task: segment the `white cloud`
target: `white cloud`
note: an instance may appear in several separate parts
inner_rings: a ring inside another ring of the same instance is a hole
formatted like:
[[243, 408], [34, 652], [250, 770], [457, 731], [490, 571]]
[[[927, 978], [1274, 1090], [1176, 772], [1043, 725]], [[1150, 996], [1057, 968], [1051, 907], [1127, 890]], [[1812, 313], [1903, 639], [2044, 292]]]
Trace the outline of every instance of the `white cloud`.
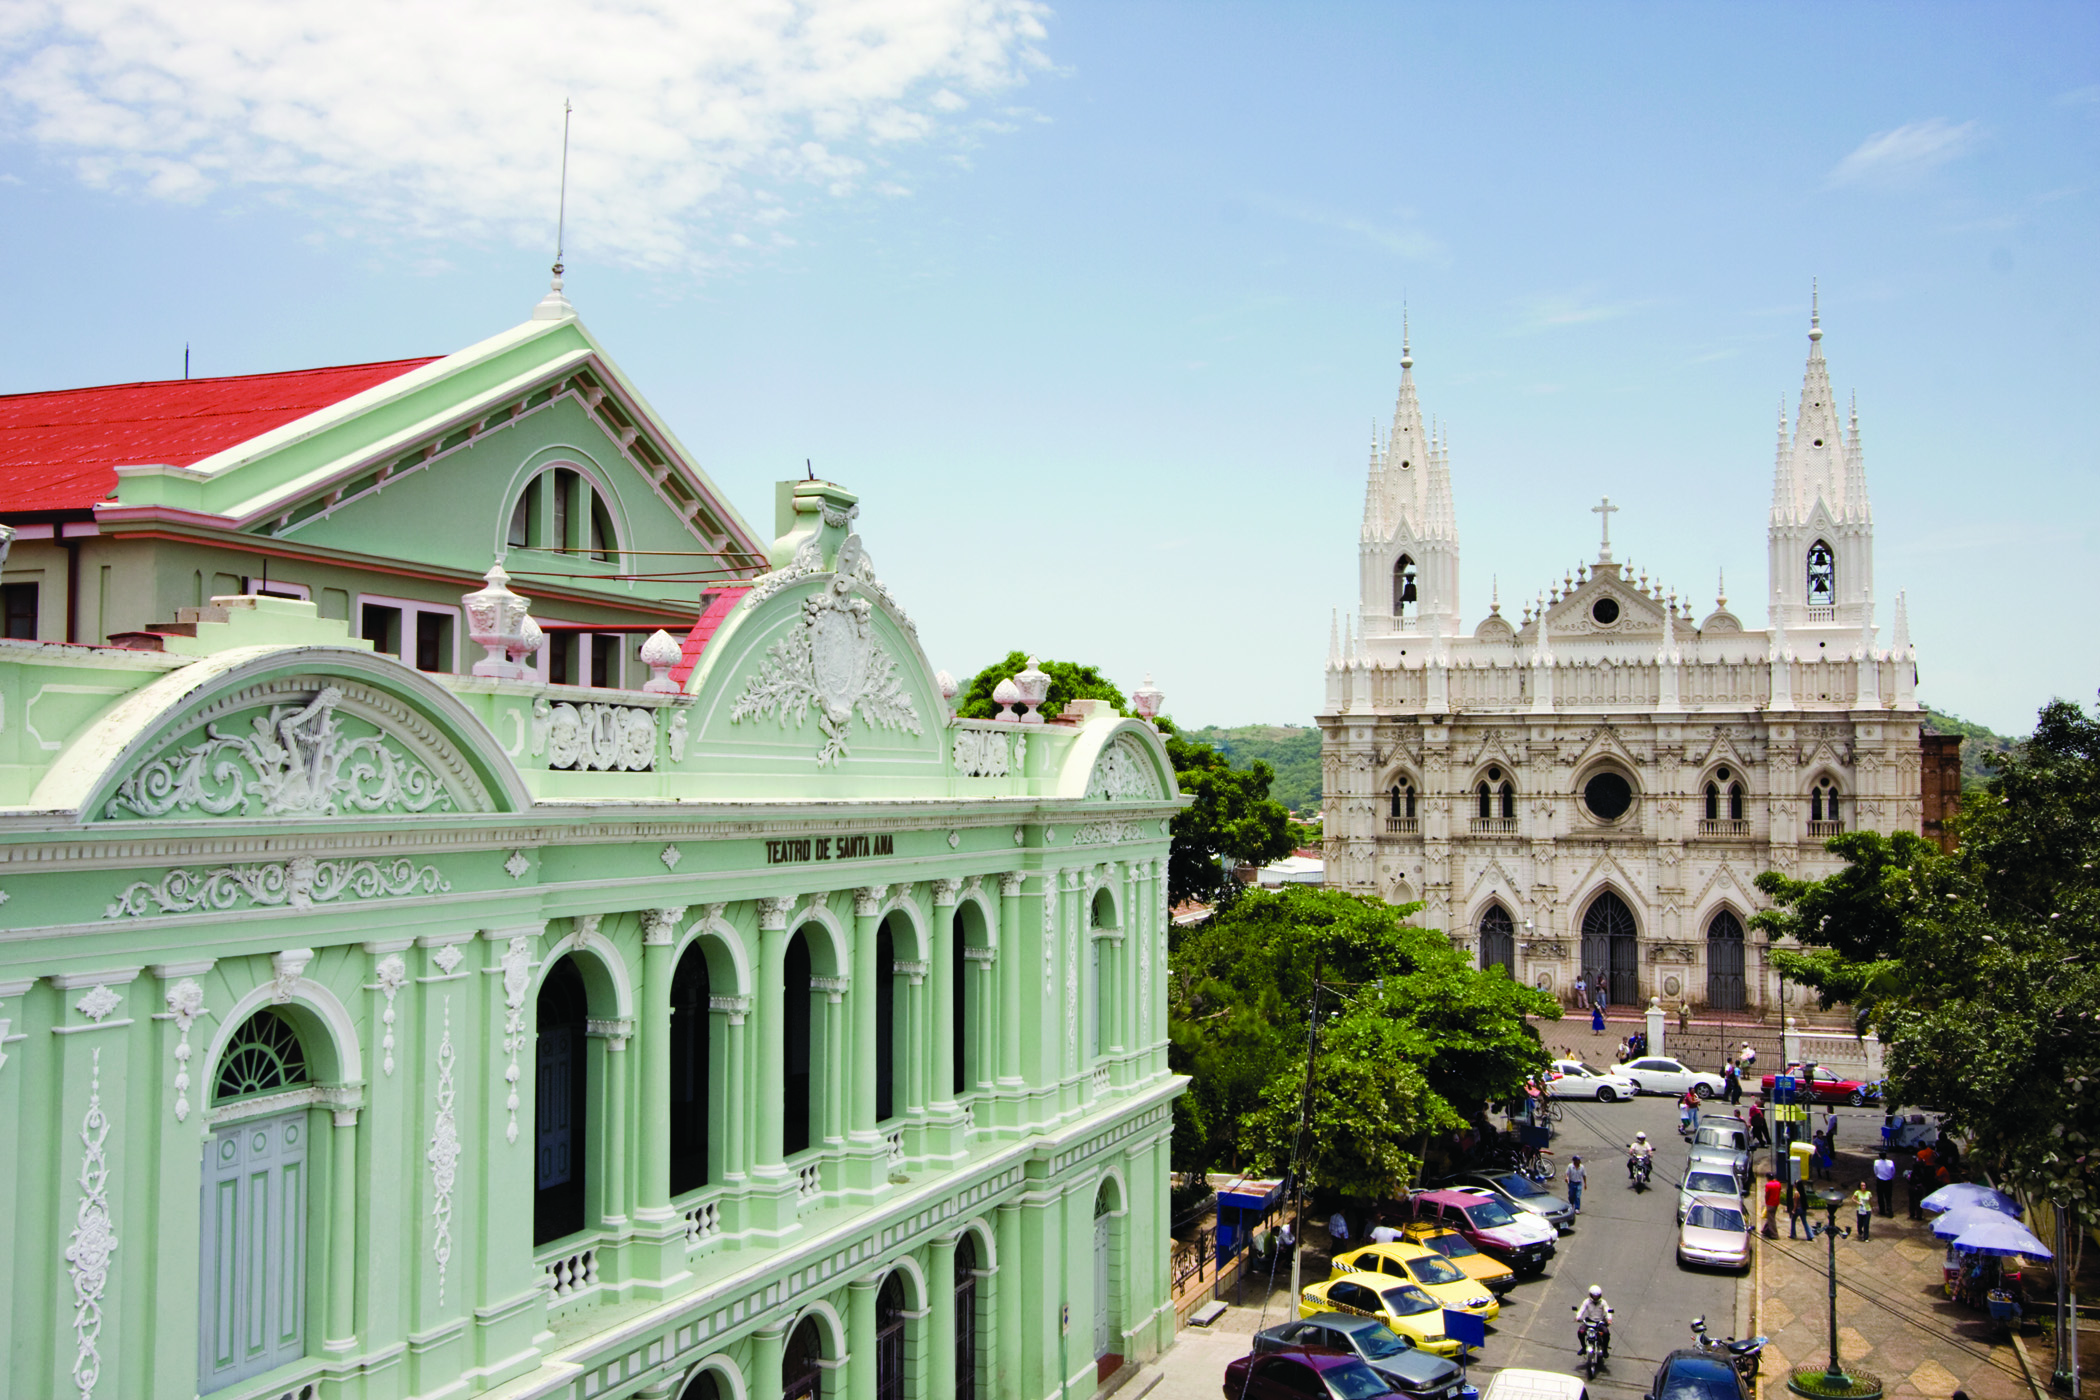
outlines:
[[413, 236], [551, 241], [563, 99], [575, 101], [568, 195], [570, 249], [644, 267], [701, 268], [800, 198], [851, 195], [900, 148], [962, 137], [943, 126], [975, 96], [1011, 88], [1047, 63], [1038, 48], [1048, 10], [1037, 0], [561, 0], [28, 0], [0, 14], [0, 97], [14, 135], [71, 161], [84, 182], [195, 202], [232, 187], [283, 195]]
[[1955, 124], [1936, 117], [1872, 135], [1831, 170], [1825, 182], [1831, 186], [1858, 184], [1902, 184], [1920, 177], [1962, 155], [1973, 146], [1979, 133], [1974, 121]]
[[1613, 302], [1598, 299], [1594, 288], [1584, 287], [1567, 292], [1542, 295], [1517, 303], [1519, 318], [1506, 334], [1527, 335], [1567, 327], [1618, 319], [1653, 304], [1652, 300], [1642, 299]]

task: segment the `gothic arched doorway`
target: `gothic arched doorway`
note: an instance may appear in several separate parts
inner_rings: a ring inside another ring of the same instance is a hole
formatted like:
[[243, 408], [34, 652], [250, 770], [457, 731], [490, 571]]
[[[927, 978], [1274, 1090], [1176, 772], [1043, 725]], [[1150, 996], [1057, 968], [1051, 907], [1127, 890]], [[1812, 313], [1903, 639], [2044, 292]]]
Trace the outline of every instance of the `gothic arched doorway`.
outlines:
[[1481, 918], [1479, 926], [1479, 965], [1482, 971], [1494, 966], [1501, 966], [1514, 978], [1515, 972], [1515, 949], [1514, 926], [1511, 916], [1500, 904], [1490, 906]]
[[1745, 977], [1744, 929], [1738, 917], [1725, 907], [1714, 915], [1707, 928], [1707, 1001], [1715, 1010], [1742, 1011], [1746, 1004]]
[[1597, 896], [1589, 906], [1582, 919], [1582, 952], [1584, 968], [1603, 975], [1611, 1003], [1632, 1006], [1638, 999], [1638, 961], [1636, 925], [1631, 910], [1616, 892], [1607, 890]]

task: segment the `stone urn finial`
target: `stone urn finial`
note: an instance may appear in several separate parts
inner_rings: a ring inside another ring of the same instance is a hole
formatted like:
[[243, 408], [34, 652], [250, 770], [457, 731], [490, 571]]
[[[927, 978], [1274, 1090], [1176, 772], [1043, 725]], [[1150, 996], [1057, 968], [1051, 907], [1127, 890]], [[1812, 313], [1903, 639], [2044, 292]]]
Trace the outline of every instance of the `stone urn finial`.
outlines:
[[1025, 708], [1020, 717], [1020, 722], [1026, 724], [1040, 724], [1044, 722], [1041, 711], [1051, 684], [1051, 676], [1039, 669], [1037, 657], [1029, 656], [1027, 667], [1012, 678], [1019, 692], [1019, 701]]
[[997, 682], [991, 698], [1001, 707], [994, 717], [995, 721], [1013, 723], [1018, 719], [1012, 706], [1022, 701], [1022, 692], [1011, 677]]
[[536, 678], [529, 659], [544, 645], [544, 635], [529, 614], [530, 601], [512, 592], [508, 586], [509, 576], [498, 559], [485, 575], [485, 587], [463, 597], [470, 639], [487, 650], [487, 657], [473, 664], [472, 673], [477, 676], [522, 680]]
[[651, 669], [651, 679], [642, 686], [644, 693], [661, 694], [679, 694], [681, 688], [668, 674], [682, 657], [682, 645], [664, 629], [658, 629], [646, 639], [639, 650], [639, 660]]
[[1163, 693], [1154, 685], [1152, 676], [1147, 672], [1143, 685], [1131, 693], [1130, 700], [1137, 715], [1151, 725], [1159, 712], [1164, 698]]

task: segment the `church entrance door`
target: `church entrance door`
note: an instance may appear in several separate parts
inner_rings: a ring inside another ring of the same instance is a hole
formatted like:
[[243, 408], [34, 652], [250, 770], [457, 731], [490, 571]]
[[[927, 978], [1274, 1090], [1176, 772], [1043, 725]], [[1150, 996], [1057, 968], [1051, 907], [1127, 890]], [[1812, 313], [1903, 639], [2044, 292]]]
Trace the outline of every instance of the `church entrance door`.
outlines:
[[1741, 922], [1733, 912], [1723, 908], [1708, 925], [1707, 948], [1708, 972], [1708, 1002], [1717, 1011], [1738, 1011], [1745, 1009], [1746, 997], [1745, 977], [1744, 932]]
[[1592, 901], [1582, 920], [1583, 963], [1585, 967], [1602, 971], [1608, 976], [1607, 986], [1613, 1005], [1633, 1006], [1638, 1000], [1638, 970], [1636, 926], [1630, 909], [1615, 892], [1605, 891]]

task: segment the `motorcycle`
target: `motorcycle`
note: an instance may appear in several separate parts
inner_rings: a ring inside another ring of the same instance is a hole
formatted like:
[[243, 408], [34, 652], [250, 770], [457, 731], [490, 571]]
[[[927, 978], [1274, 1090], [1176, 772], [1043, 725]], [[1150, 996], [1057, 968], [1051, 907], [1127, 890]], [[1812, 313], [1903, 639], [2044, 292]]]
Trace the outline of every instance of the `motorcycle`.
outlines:
[[1633, 1160], [1629, 1174], [1629, 1185], [1638, 1191], [1647, 1189], [1652, 1172], [1652, 1156]]
[[[1595, 1379], [1597, 1372], [1604, 1364], [1609, 1349], [1610, 1331], [1609, 1324], [1589, 1318], [1578, 1322], [1578, 1335], [1583, 1354], [1587, 1378]], [[1580, 1312], [1580, 1305], [1572, 1305], [1570, 1310]]]
[[1739, 1340], [1734, 1338], [1716, 1339], [1708, 1335], [1705, 1319], [1702, 1315], [1690, 1323], [1696, 1344], [1701, 1350], [1722, 1352], [1736, 1371], [1746, 1380], [1755, 1380], [1761, 1365], [1761, 1353], [1769, 1338], [1764, 1335]]

